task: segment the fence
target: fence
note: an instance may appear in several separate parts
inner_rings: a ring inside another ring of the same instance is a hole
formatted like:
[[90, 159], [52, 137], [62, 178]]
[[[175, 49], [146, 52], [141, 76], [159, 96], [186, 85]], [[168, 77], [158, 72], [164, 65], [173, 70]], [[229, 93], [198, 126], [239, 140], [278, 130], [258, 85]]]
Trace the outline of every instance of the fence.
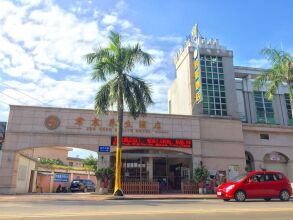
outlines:
[[152, 182], [144, 181], [142, 182], [122, 182], [122, 189], [125, 194], [159, 194], [159, 182]]
[[194, 183], [185, 182], [181, 182], [181, 192], [184, 194], [197, 194], [198, 192], [198, 188], [196, 184]]

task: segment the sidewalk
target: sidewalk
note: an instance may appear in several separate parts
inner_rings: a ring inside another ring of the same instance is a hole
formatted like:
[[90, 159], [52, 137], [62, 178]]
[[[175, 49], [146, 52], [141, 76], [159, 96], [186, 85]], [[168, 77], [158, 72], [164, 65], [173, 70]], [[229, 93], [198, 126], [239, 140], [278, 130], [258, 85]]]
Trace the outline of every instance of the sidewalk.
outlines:
[[170, 194], [148, 195], [126, 195], [122, 197], [116, 197], [112, 195], [100, 195], [96, 193], [31, 193], [27, 194], [7, 195], [0, 195], [0, 202], [26, 202], [49, 201], [77, 201], [75, 200], [84, 201], [90, 201], [113, 200], [162, 200], [183, 199], [216, 199], [216, 195], [188, 194]]
[[182, 199], [215, 199], [217, 198], [215, 194], [167, 194], [149, 195], [144, 195], [138, 194], [140, 195], [125, 195], [125, 196], [121, 198], [112, 196], [113, 198], [119, 200], [119, 199], [132, 200], [163, 200]]

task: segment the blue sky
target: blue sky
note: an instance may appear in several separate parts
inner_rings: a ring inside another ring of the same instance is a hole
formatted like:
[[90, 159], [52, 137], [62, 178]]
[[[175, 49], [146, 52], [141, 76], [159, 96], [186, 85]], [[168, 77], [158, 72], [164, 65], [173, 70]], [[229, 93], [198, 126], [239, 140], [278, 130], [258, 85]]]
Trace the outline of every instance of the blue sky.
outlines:
[[112, 30], [121, 32], [126, 42], [131, 43], [140, 42], [145, 50], [154, 56], [155, 60], [154, 64], [150, 67], [137, 66], [133, 73], [153, 84], [153, 95], [155, 103], [148, 111], [153, 112], [167, 112], [167, 91], [175, 76], [175, 69], [171, 59], [189, 34], [193, 25], [197, 22], [202, 36], [220, 39], [221, 44], [226, 46], [234, 51], [234, 64], [258, 67], [268, 67], [268, 64], [259, 53], [260, 49], [270, 44], [275, 47], [282, 48], [293, 53], [293, 2], [289, 0], [279, 1], [250, 0], [242, 1], [224, 0], [220, 1], [212, 0], [123, 0], [82, 0], [78, 1], [70, 0], [22, 0], [16, 1], [0, 0], [0, 121], [7, 121], [9, 108], [7, 104], [16, 104], [84, 108], [93, 108], [93, 96], [101, 84], [90, 80], [90, 68], [81, 57], [97, 46], [106, 46], [108, 33]]

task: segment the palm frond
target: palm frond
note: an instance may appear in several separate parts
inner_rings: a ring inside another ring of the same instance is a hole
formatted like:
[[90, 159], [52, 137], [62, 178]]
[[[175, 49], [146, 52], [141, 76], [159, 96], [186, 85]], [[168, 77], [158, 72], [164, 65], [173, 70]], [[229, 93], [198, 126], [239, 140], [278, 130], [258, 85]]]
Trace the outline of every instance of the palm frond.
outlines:
[[107, 112], [110, 106], [117, 101], [117, 95], [114, 93], [116, 92], [115, 89], [116, 79], [112, 79], [101, 87], [99, 91], [97, 93], [95, 99], [95, 110], [97, 114], [99, 114]]
[[129, 78], [128, 76], [126, 81], [125, 79], [124, 88], [124, 97], [127, 105], [129, 109], [131, 115], [135, 118], [146, 113], [147, 109], [147, 105], [148, 106], [153, 103], [151, 96], [151, 94], [150, 85], [146, 83], [142, 80], [136, 77], [134, 77], [130, 76]]

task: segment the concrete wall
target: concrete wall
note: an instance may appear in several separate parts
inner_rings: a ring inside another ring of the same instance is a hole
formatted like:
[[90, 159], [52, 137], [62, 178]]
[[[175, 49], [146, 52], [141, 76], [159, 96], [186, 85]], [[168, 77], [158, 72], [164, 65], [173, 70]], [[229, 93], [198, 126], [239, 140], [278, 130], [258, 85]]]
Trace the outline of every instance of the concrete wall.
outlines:
[[193, 49], [190, 47], [186, 47], [182, 53], [180, 58], [176, 64], [176, 78], [173, 83], [168, 92], [168, 101], [171, 101], [171, 114], [190, 115], [192, 114], [192, 110], [194, 93], [194, 79], [192, 78], [193, 74], [193, 57], [192, 53]]
[[44, 147], [42, 148], [32, 148], [21, 151], [21, 153], [28, 156], [32, 158], [43, 158], [54, 159], [58, 159], [65, 163], [65, 164], [69, 164], [67, 163], [68, 151], [72, 150], [69, 148], [62, 148], [54, 147], [46, 148], [48, 147]]
[[217, 119], [205, 118], [200, 119], [200, 131], [201, 153], [203, 165], [207, 166], [209, 169], [218, 170], [224, 170], [228, 174], [228, 167], [232, 165], [239, 165], [241, 173], [245, 168], [245, 154], [243, 146], [243, 142], [242, 125], [240, 121], [236, 120]]
[[18, 163], [17, 170], [16, 187], [15, 192], [18, 193], [27, 193], [29, 190], [30, 181], [31, 175], [31, 171], [34, 170], [35, 170], [36, 165], [35, 161], [18, 154], [17, 157]]
[[[256, 125], [244, 124], [243, 126], [244, 144], [245, 150], [249, 152], [253, 155], [255, 163], [255, 169], [260, 170], [258, 169], [264, 168], [264, 156], [272, 152], [278, 152], [283, 154], [290, 159], [289, 160], [287, 165], [288, 167], [288, 176], [293, 183], [293, 180], [293, 137], [293, 129], [289, 127], [280, 126], [272, 125]], [[269, 134], [269, 140], [260, 139], [260, 134]]]

